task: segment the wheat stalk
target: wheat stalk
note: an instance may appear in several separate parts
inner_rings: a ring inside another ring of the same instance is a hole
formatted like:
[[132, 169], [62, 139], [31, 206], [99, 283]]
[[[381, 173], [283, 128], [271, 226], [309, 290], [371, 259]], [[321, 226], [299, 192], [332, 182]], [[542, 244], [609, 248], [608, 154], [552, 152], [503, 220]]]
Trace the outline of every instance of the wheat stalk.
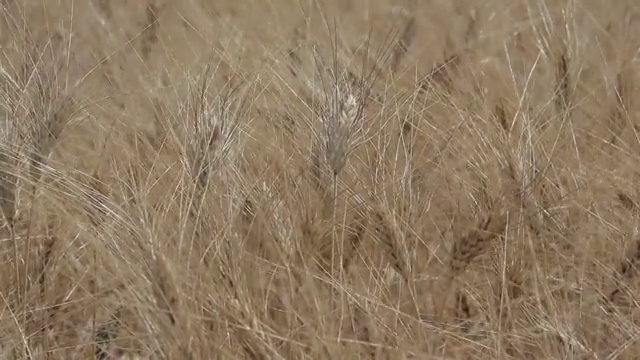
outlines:
[[[337, 245], [338, 241], [336, 211], [338, 200], [338, 176], [344, 168], [350, 155], [361, 141], [364, 134], [364, 111], [376, 76], [371, 74], [369, 79], [357, 80], [348, 70], [342, 71], [337, 59], [338, 47], [334, 44], [334, 63], [329, 72], [331, 83], [325, 94], [325, 105], [318, 113], [319, 132], [317, 140], [321, 143], [316, 150], [324, 153], [324, 159], [332, 175], [332, 194], [326, 192], [327, 186], [317, 181], [319, 187], [324, 190], [325, 207], [330, 206], [332, 216], [332, 243]], [[344, 238], [340, 237], [339, 248], [332, 247], [331, 263], [333, 267], [338, 257], [344, 255]], [[322, 173], [318, 163], [320, 159], [317, 154], [314, 155], [313, 176], [317, 179]], [[317, 59], [318, 73], [323, 72], [321, 60]], [[340, 267], [340, 277], [344, 275], [343, 267]], [[329, 205], [329, 198], [333, 203]], [[333, 268], [331, 273], [335, 272]]]
[[[29, 210], [29, 223], [27, 229], [26, 242], [24, 243], [25, 273], [28, 273], [30, 269], [29, 254], [31, 248], [32, 238], [31, 234], [33, 222], [33, 215], [35, 211], [38, 187], [39, 182], [42, 176], [42, 171], [46, 159], [50, 154], [58, 141], [64, 128], [68, 122], [71, 115], [72, 108], [74, 101], [71, 97], [65, 96], [58, 99], [53, 97], [52, 90], [47, 87], [40, 87], [39, 94], [40, 104], [34, 104], [35, 107], [30, 114], [30, 118], [33, 123], [33, 128], [30, 158], [30, 169], [32, 185], [31, 200], [31, 206]], [[28, 286], [28, 279], [26, 276], [24, 285], [25, 297]]]
[[[194, 237], [200, 238], [202, 234], [201, 225], [201, 212], [206, 200], [209, 187], [212, 180], [216, 179], [224, 181], [227, 174], [224, 170], [234, 171], [242, 152], [242, 144], [240, 140], [240, 135], [244, 113], [248, 107], [245, 103], [245, 98], [239, 95], [236, 87], [232, 87], [227, 83], [222, 86], [221, 90], [210, 96], [213, 77], [213, 68], [208, 65], [202, 75], [202, 82], [189, 100], [190, 120], [186, 128], [185, 161], [186, 171], [189, 175], [193, 187], [190, 195], [188, 207], [188, 217], [192, 224]], [[219, 228], [213, 219], [209, 218], [213, 229]], [[182, 237], [178, 247], [183, 248]], [[207, 257], [202, 254], [203, 261], [207, 262]]]
[[[13, 258], [16, 297], [18, 304], [24, 302], [26, 307], [27, 275], [27, 268], [24, 272], [25, 278], [24, 291], [21, 277], [19, 245], [16, 236], [16, 210], [18, 174], [18, 148], [19, 130], [17, 120], [11, 113], [8, 108], [11, 104], [2, 107], [0, 114], [1, 118], [0, 129], [0, 207], [4, 218], [9, 228], [13, 250]], [[5, 83], [8, 88], [17, 88], [15, 81], [5, 73], [5, 77], [9, 80]], [[3, 94], [9, 103], [13, 98], [7, 94]], [[22, 323], [26, 326], [26, 310]], [[28, 347], [25, 351], [29, 352]]]
[[[327, 273], [331, 273], [335, 268], [333, 261], [339, 262], [341, 271], [344, 274], [348, 273], [350, 266], [356, 257], [366, 234], [366, 221], [363, 213], [359, 213], [345, 232], [344, 238], [340, 237], [340, 241], [343, 242], [343, 246], [330, 238], [319, 228], [320, 224], [307, 216], [303, 222], [302, 227], [302, 231], [304, 242], [309, 243], [320, 243], [320, 247], [316, 250], [322, 269]], [[330, 268], [327, 264], [331, 264]]]

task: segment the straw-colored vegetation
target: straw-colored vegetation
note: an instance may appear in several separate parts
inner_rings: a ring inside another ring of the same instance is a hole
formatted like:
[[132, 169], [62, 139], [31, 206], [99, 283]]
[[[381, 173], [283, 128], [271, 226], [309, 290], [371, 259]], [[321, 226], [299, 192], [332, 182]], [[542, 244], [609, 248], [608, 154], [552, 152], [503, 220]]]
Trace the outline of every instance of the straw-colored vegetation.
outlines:
[[495, 0], [483, 1], [299, 0], [239, 1], [155, 0], [5, 1], [0, 19], [0, 207], [2, 211], [0, 278], [0, 354], [7, 359], [636, 359], [640, 350], [638, 266], [640, 262], [640, 149], [636, 55], [640, 42], [640, 7], [632, 0]]

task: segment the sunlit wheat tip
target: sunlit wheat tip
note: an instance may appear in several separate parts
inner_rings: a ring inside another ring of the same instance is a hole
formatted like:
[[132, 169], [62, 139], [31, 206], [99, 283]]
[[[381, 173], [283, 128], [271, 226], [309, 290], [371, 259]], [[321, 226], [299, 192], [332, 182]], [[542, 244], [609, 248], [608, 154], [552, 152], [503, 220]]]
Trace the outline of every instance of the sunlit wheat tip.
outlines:
[[356, 96], [349, 89], [341, 89], [340, 86], [336, 86], [328, 108], [321, 116], [325, 155], [327, 161], [336, 176], [344, 167], [348, 157], [362, 129], [361, 117], [362, 115], [362, 108]]

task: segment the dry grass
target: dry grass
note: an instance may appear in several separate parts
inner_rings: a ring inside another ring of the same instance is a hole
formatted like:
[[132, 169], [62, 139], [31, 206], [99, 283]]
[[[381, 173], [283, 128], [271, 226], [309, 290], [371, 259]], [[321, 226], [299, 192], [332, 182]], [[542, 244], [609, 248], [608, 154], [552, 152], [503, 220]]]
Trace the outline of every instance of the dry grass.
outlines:
[[353, 0], [236, 2], [149, 0], [26, 2], [0, 1], [0, 206], [1, 212], [0, 357], [10, 359], [636, 359], [639, 351], [640, 177], [636, 166], [640, 160], [637, 50], [640, 8], [632, 1], [421, 1]]

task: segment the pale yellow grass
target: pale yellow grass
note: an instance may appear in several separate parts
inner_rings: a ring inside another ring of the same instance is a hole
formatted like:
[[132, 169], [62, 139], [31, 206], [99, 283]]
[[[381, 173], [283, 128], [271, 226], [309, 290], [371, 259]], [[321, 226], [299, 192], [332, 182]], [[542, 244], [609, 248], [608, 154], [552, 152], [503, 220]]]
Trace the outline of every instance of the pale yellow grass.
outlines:
[[0, 190], [2, 257], [0, 264], [0, 356], [9, 359], [633, 359], [640, 353], [637, 268], [640, 261], [639, 207], [638, 66], [640, 7], [633, 1], [560, 1], [528, 0], [452, 1], [326, 0], [214, 1], [178, 0], [1, 2]]

